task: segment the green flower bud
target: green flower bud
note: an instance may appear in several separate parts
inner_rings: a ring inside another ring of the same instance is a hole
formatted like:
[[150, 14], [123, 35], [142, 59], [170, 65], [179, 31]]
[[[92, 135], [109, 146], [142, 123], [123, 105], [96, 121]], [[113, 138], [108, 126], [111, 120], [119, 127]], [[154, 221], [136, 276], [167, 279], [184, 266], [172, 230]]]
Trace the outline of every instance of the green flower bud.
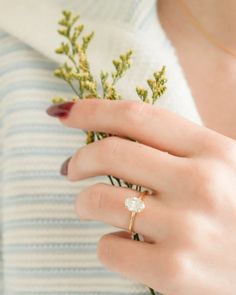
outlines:
[[54, 102], [54, 104], [66, 102], [68, 100], [66, 98], [58, 97], [53, 97], [55, 98], [51, 98], [53, 99], [51, 100], [53, 104]]
[[69, 20], [71, 16], [72, 13], [70, 11], [64, 10], [63, 9], [62, 13], [67, 21], [68, 20]]

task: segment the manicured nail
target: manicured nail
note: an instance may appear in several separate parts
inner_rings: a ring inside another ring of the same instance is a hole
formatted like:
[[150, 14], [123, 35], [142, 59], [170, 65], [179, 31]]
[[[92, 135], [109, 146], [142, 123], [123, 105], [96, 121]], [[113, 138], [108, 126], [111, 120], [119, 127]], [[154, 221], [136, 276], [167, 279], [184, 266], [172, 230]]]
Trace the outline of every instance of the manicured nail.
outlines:
[[69, 162], [72, 157], [67, 158], [64, 162], [63, 162], [61, 166], [60, 173], [63, 175], [67, 175], [68, 173], [68, 166]]
[[74, 102], [73, 101], [69, 101], [71, 102], [60, 103], [52, 105], [46, 110], [47, 114], [54, 117], [64, 118], [68, 116], [72, 107], [74, 104]]

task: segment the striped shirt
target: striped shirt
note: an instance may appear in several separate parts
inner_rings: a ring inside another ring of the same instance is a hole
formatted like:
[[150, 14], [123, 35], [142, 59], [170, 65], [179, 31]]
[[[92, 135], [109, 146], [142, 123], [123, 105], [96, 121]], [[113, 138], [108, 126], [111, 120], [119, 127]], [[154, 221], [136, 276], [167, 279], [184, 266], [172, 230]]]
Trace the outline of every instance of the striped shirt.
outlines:
[[[55, 96], [65, 96], [70, 98], [73, 94], [66, 84], [52, 75], [53, 71], [58, 65], [58, 60], [48, 51], [43, 52], [44, 42], [35, 36], [29, 41], [27, 29], [14, 32], [12, 22], [3, 22], [4, 16], [0, 22], [0, 71], [0, 207], [1, 228], [0, 253], [1, 294], [14, 295], [93, 295], [150, 294], [148, 288], [142, 284], [104, 267], [97, 258], [96, 249], [98, 241], [102, 235], [118, 229], [98, 221], [82, 221], [75, 215], [74, 202], [76, 197], [82, 189], [98, 182], [110, 183], [106, 176], [100, 176], [71, 183], [59, 173], [61, 163], [78, 149], [85, 144], [84, 133], [78, 129], [66, 128], [57, 120], [48, 116], [45, 111], [50, 104], [50, 99]], [[142, 0], [116, 1], [106, 0], [66, 1], [59, 0], [46, 2], [57, 10], [68, 9], [78, 10], [85, 25], [93, 26], [99, 37], [105, 37], [93, 41], [91, 52], [95, 73], [102, 68], [111, 66], [105, 60], [111, 60], [123, 51], [133, 46], [137, 51], [134, 63], [134, 70], [130, 70], [127, 80], [129, 84], [122, 82], [119, 89], [125, 98], [134, 99], [135, 86], [142, 84], [146, 78], [163, 64], [168, 66], [169, 91], [158, 102], [161, 106], [175, 111], [196, 122], [201, 123], [193, 104], [191, 94], [171, 48], [164, 35], [156, 35], [156, 1]], [[16, 4], [11, 7], [13, 16], [30, 3], [36, 5], [35, 10], [27, 14], [26, 19], [30, 14], [40, 15], [37, 5], [46, 11], [47, 5], [45, 0], [39, 3], [29, 1], [21, 2], [21, 7], [17, 11], [17, 1], [4, 0], [0, 5], [6, 5], [4, 12], [8, 9], [7, 2]], [[155, 35], [158, 46], [152, 44]], [[23, 27], [24, 19], [18, 25]], [[54, 48], [59, 44], [51, 43]], [[152, 38], [144, 37], [148, 33]]]

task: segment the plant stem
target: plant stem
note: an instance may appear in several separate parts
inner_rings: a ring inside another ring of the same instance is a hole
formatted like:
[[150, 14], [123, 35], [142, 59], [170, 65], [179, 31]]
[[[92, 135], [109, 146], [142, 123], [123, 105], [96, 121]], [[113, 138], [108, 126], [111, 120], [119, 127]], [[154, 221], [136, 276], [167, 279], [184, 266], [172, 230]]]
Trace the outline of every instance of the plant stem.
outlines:
[[72, 83], [68, 81], [68, 83], [69, 85], [76, 94], [80, 99], [82, 98], [80, 93], [76, 90]]
[[[162, 295], [159, 293], [155, 293], [155, 291], [151, 288], [147, 286], [149, 288], [150, 292], [151, 295]], [[135, 233], [133, 237], [133, 241], [134, 240], [140, 241], [138, 233]], [[108, 177], [112, 185], [115, 186], [115, 185], [111, 176], [109, 174]], [[115, 177], [114, 177], [118, 183], [121, 188], [122, 186], [119, 178]], [[137, 185], [136, 184], [136, 188], [135, 190], [140, 192], [141, 190], [141, 186]], [[101, 140], [100, 136], [95, 132], [95, 134], [99, 141], [100, 140]]]
[[121, 182], [119, 178], [113, 176], [116, 180], [118, 183], [120, 187], [122, 187]]
[[109, 174], [108, 177], [110, 180], [112, 185], [115, 186], [114, 182], [113, 181], [111, 176]]
[[149, 288], [150, 291], [152, 295], [156, 295], [154, 290], [151, 288]]

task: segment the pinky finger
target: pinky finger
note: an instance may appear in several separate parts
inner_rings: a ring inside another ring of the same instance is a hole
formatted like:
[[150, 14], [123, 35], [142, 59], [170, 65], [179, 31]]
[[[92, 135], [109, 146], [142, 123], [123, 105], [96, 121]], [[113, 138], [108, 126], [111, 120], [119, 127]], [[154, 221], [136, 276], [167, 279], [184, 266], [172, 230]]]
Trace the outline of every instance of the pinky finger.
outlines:
[[160, 246], [156, 244], [152, 244], [140, 241], [132, 240], [130, 233], [123, 231], [119, 231], [117, 232], [109, 233], [101, 237], [98, 244], [97, 251], [97, 255], [102, 264], [112, 271], [118, 272], [129, 278], [147, 285], [147, 287], [155, 289], [162, 293], [163, 283], [163, 276], [161, 266], [161, 264], [165, 263], [165, 256], [162, 250], [156, 249]]

